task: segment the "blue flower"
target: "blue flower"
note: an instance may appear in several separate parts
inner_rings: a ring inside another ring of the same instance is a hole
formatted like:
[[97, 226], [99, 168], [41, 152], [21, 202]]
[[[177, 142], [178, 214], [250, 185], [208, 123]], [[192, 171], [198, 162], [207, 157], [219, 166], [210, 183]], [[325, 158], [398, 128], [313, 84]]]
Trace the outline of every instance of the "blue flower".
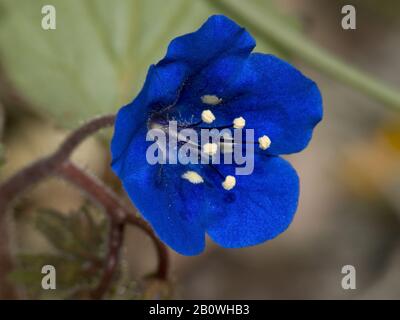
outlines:
[[[299, 178], [291, 165], [278, 155], [298, 152], [306, 147], [311, 138], [313, 129], [322, 118], [322, 100], [316, 84], [286, 62], [272, 55], [251, 53], [255, 46], [255, 41], [247, 31], [225, 16], [217, 15], [209, 18], [198, 31], [175, 38], [170, 44], [165, 57], [155, 65], [150, 66], [144, 86], [139, 94], [133, 101], [118, 112], [111, 148], [113, 170], [123, 182], [124, 188], [137, 208], [154, 229], [161, 240], [178, 252], [185, 255], [199, 254], [204, 250], [206, 233], [218, 244], [229, 249], [255, 245], [275, 237], [287, 229], [297, 208], [299, 192]], [[236, 126], [254, 129], [257, 144], [254, 159], [254, 172], [250, 175], [235, 175], [235, 164], [218, 165], [202, 164], [149, 164], [146, 158], [146, 150], [153, 142], [145, 140], [149, 128], [173, 119], [182, 127], [201, 128], [216, 128]]]

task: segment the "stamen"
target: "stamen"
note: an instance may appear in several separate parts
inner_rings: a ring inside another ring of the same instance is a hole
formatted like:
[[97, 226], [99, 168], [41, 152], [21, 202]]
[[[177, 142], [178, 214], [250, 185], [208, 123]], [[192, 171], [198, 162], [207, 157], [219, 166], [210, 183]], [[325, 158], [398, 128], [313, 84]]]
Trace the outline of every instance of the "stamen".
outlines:
[[233, 140], [234, 140], [232, 136], [231, 132], [224, 132], [222, 135], [222, 140], [219, 144], [220, 149], [223, 154], [229, 153], [233, 153], [234, 149], [234, 144], [235, 144]]
[[235, 118], [233, 121], [233, 127], [236, 129], [240, 129], [244, 128], [246, 122], [244, 118], [242, 117], [238, 117], [240, 118]]
[[[220, 130], [230, 128], [232, 128], [232, 124], [229, 125], [219, 126], [217, 126], [212, 128], [212, 129], [216, 129]], [[211, 129], [208, 127], [204, 127], [197, 125], [195, 127], [198, 129]], [[193, 127], [194, 127], [194, 126], [190, 126]]]
[[234, 188], [236, 184], [236, 178], [234, 176], [228, 175], [225, 179], [222, 185], [224, 189], [229, 191], [230, 190]]
[[201, 101], [206, 104], [213, 105], [217, 105], [221, 103], [222, 101], [223, 100], [215, 95], [205, 95], [201, 97]]
[[265, 150], [269, 148], [271, 144], [271, 141], [269, 137], [265, 135], [264, 135], [258, 139], [259, 145], [259, 147], [263, 150]]
[[226, 154], [233, 153], [234, 151], [234, 144], [231, 142], [222, 142], [218, 145], [220, 145], [221, 152], [224, 154]]
[[194, 184], [199, 184], [204, 182], [203, 178], [196, 172], [194, 171], [186, 171], [182, 176], [183, 179], [185, 179]]
[[216, 119], [213, 113], [209, 110], [204, 110], [201, 115], [201, 117], [203, 121], [204, 122], [209, 124], [213, 122]]
[[218, 145], [215, 143], [207, 143], [203, 145], [203, 151], [204, 153], [212, 156], [216, 154], [218, 149]]
[[229, 131], [230, 132], [226, 131], [224, 133], [223, 131], [222, 137], [226, 140], [233, 140], [232, 133]]

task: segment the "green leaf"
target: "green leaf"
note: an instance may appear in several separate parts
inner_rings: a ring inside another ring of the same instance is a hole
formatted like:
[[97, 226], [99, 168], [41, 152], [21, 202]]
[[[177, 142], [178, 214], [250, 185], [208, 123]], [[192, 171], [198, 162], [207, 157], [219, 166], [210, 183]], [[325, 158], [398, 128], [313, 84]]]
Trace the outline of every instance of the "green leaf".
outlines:
[[91, 260], [96, 262], [100, 261], [104, 251], [105, 237], [107, 228], [106, 221], [103, 216], [99, 221], [95, 221], [94, 213], [85, 206], [77, 212], [72, 212], [67, 215], [63, 214], [51, 209], [41, 209], [36, 220], [36, 227], [49, 241], [57, 250], [63, 254], [74, 258], [78, 260]]
[[[59, 124], [70, 127], [76, 126], [79, 122], [95, 115], [114, 112], [123, 104], [127, 103], [136, 95], [142, 84], [149, 65], [158, 61], [163, 55], [170, 40], [177, 35], [196, 30], [211, 12], [205, 1], [169, 0], [121, 0], [117, 2], [106, 0], [0, 0], [0, 59], [7, 76], [20, 94], [31, 104], [36, 112], [52, 118]], [[42, 16], [41, 11], [42, 5], [53, 5], [56, 9], [56, 30], [42, 30], [41, 25]]]
[[104, 261], [107, 232], [107, 221], [102, 213], [92, 209], [87, 204], [76, 212], [71, 212], [67, 215], [53, 210], [43, 209], [38, 212], [35, 225], [56, 249], [54, 253], [28, 254], [22, 253], [17, 256], [17, 265], [10, 277], [16, 283], [25, 287], [30, 297], [43, 297], [44, 293], [40, 286], [43, 275], [40, 269], [45, 265], [51, 265], [55, 267], [57, 274], [57, 292], [55, 293], [58, 298], [69, 297], [77, 292], [85, 292], [98, 282], [104, 265]]
[[[162, 58], [171, 39], [179, 35], [194, 31], [212, 14], [226, 12], [214, 8], [205, 0], [120, 0], [116, 2], [107, 0], [0, 0], [0, 61], [8, 77], [19, 94], [26, 99], [35, 112], [51, 118], [61, 125], [73, 128], [80, 122], [96, 115], [115, 112], [123, 105], [131, 101], [143, 84], [148, 67]], [[56, 10], [56, 30], [43, 30], [41, 26], [42, 15], [41, 11], [42, 5], [53, 5]], [[249, 0], [262, 11], [277, 15], [291, 26], [295, 26], [294, 19], [282, 17], [273, 5], [271, 0]], [[258, 42], [258, 51], [277, 53], [277, 51], [267, 42]]]
[[21, 285], [28, 291], [29, 297], [34, 298], [32, 297], [38, 298], [45, 294], [45, 292], [41, 286], [41, 282], [44, 275], [41, 272], [43, 265], [52, 265], [56, 268], [57, 290], [53, 293], [59, 298], [63, 298], [67, 297], [77, 289], [87, 289], [97, 282], [100, 274], [99, 269], [92, 271], [86, 265], [67, 256], [52, 254], [41, 254], [35, 255], [25, 254], [21, 254], [17, 256], [18, 266], [13, 270], [9, 276], [14, 283]]

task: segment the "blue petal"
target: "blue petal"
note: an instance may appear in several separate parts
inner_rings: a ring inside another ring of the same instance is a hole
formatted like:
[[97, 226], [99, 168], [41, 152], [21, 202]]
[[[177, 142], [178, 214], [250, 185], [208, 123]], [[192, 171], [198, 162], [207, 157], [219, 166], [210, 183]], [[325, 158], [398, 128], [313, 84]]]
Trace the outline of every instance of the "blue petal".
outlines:
[[[322, 118], [322, 99], [317, 85], [288, 63], [272, 55], [255, 53], [247, 57], [226, 56], [215, 61], [205, 68], [183, 89], [173, 115], [185, 121], [199, 121], [203, 109], [211, 109], [217, 119], [211, 126], [218, 126], [229, 125], [237, 117], [244, 117], [246, 121], [246, 128], [254, 128], [256, 137], [268, 135], [272, 142], [271, 147], [266, 151], [270, 154], [285, 154], [297, 152], [306, 147], [311, 138], [313, 129]], [[223, 102], [217, 106], [203, 105], [200, 97], [207, 94], [216, 94]]]
[[[205, 242], [205, 228], [202, 223], [200, 213], [203, 209], [204, 185], [194, 185], [180, 177], [186, 170], [190, 170], [190, 166], [168, 164], [164, 165], [150, 165], [146, 159], [146, 151], [151, 142], [145, 142], [147, 128], [142, 128], [134, 137], [124, 155], [123, 159], [112, 165], [113, 169], [122, 181], [124, 188], [140, 213], [151, 225], [160, 239], [176, 251], [185, 255], [193, 255], [198, 254], [204, 250]], [[198, 192], [198, 196], [193, 197], [194, 192]], [[197, 166], [191, 168], [196, 171]]]
[[177, 98], [183, 82], [186, 77], [188, 70], [186, 66], [180, 63], [170, 63], [161, 65], [152, 65], [149, 69], [146, 80], [142, 89], [138, 96], [129, 104], [121, 108], [117, 115], [114, 134], [111, 144], [111, 148], [113, 163], [117, 168], [117, 163], [122, 156], [132, 140], [133, 140], [138, 131], [147, 126], [148, 119], [152, 112], [158, 111], [163, 109], [174, 103]]
[[[246, 127], [255, 129], [257, 137], [266, 134], [272, 139], [272, 146], [267, 151], [271, 154], [276, 154], [297, 152], [306, 146], [311, 137], [312, 130], [322, 117], [321, 96], [316, 85], [287, 63], [271, 55], [249, 54], [255, 45], [254, 40], [245, 30], [224, 16], [213, 16], [196, 32], [177, 38], [171, 42], [166, 57], [150, 69], [142, 91], [134, 101], [120, 110], [117, 117], [111, 148], [113, 161], [112, 168], [122, 181], [125, 189], [136, 206], [161, 239], [179, 253], [190, 255], [199, 254], [204, 248], [204, 238], [206, 230], [216, 242], [225, 247], [242, 247], [256, 244], [273, 238], [285, 230], [292, 220], [297, 206], [299, 187], [296, 172], [285, 160], [264, 154], [256, 156], [254, 173], [249, 176], [236, 176], [237, 184], [233, 190], [225, 191], [221, 186], [221, 177], [207, 166], [197, 165], [150, 165], [146, 160], [146, 150], [150, 143], [145, 141], [148, 120], [153, 112], [166, 111], [169, 119], [188, 121], [199, 119], [203, 109], [212, 109], [217, 118], [213, 125], [225, 125], [231, 123], [234, 118], [242, 116], [246, 119]], [[188, 169], [198, 172], [206, 181], [201, 184], [192, 184], [181, 177]], [[224, 100], [215, 107], [201, 104], [201, 95], [215, 94]], [[218, 167], [223, 176], [233, 173], [233, 166], [222, 166]]]
[[[204, 250], [205, 242], [205, 230], [198, 215], [200, 208], [203, 186], [195, 185], [181, 178], [182, 170], [176, 170], [172, 167], [182, 167], [179, 165], [157, 165], [125, 178], [123, 184], [131, 199], [143, 216], [151, 225], [160, 239], [177, 252], [186, 255], [195, 255], [200, 253]], [[194, 186], [199, 193], [199, 197], [194, 197]]]
[[[236, 187], [230, 191], [224, 190], [221, 185], [223, 178], [207, 165], [149, 165], [145, 156], [148, 145], [145, 141], [146, 129], [142, 129], [135, 137], [125, 155], [124, 161], [120, 161], [117, 170], [113, 167], [123, 182], [124, 188], [137, 208], [154, 229], [160, 239], [176, 251], [185, 255], [193, 255], [201, 253], [204, 249], [205, 243], [204, 239], [206, 230], [214, 241], [225, 247], [243, 247], [257, 244], [273, 238], [285, 230], [290, 223], [296, 210], [299, 190], [297, 175], [293, 168], [283, 159], [262, 154], [256, 155], [254, 172], [247, 176], [236, 176], [237, 182]], [[203, 177], [204, 183], [194, 185], [181, 177], [188, 170], [196, 171]], [[234, 166], [218, 165], [218, 169], [223, 176], [234, 173]]]
[[[272, 142], [271, 147], [267, 150], [272, 154], [285, 154], [298, 152], [305, 148], [311, 139], [313, 129], [322, 118], [322, 100], [320, 92], [316, 84], [305, 76], [298, 70], [286, 62], [271, 55], [255, 53], [250, 56], [243, 71], [243, 78], [238, 80], [237, 86], [248, 90], [249, 95], [245, 95], [230, 104], [232, 113], [236, 112], [244, 117], [249, 128], [254, 128], [256, 136], [268, 135]], [[227, 111], [226, 115], [231, 114]]]
[[196, 201], [190, 201], [193, 196], [193, 185], [181, 178], [183, 171], [181, 165], [149, 165], [143, 155], [146, 151], [147, 146], [138, 140], [134, 140], [138, 143], [133, 144], [127, 155], [128, 161], [125, 161], [124, 169], [121, 171], [123, 184], [124, 188], [140, 213], [151, 225], [160, 239], [176, 251], [185, 255], [192, 255], [197, 254], [203, 251], [205, 243], [205, 231], [198, 216], [198, 213], [200, 209]]
[[[275, 237], [287, 229], [293, 218], [297, 207], [299, 192], [299, 182], [297, 174], [288, 162], [281, 158], [264, 155], [257, 155], [255, 161], [255, 170], [250, 176], [236, 176], [236, 186], [230, 191], [224, 191], [209, 195], [219, 205], [214, 207], [211, 215], [208, 219], [207, 232], [214, 241], [223, 247], [232, 248], [244, 247], [258, 244]], [[220, 166], [220, 170], [226, 175], [234, 172], [227, 166]]]
[[237, 55], [248, 56], [255, 46], [255, 41], [247, 31], [225, 16], [221, 15], [213, 15], [195, 32], [184, 35], [176, 38], [170, 43], [164, 62], [177, 61], [186, 62], [194, 71], [205, 66], [211, 61], [223, 56], [232, 55]]

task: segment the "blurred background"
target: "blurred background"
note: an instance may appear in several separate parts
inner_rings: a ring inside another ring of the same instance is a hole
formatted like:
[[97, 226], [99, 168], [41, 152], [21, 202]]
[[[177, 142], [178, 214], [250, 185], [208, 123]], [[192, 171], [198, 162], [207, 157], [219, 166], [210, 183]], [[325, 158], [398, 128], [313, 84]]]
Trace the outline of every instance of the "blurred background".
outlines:
[[[119, 268], [107, 299], [135, 299], [156, 297], [195, 299], [363, 299], [400, 299], [400, 113], [366, 91], [360, 91], [343, 77], [328, 72], [291, 45], [262, 32], [263, 22], [273, 24], [271, 18], [287, 30], [327, 52], [346, 63], [345, 67], [360, 69], [392, 88], [400, 88], [400, 50], [399, 31], [400, 3], [395, 0], [285, 0], [281, 1], [265, 0], [119, 0], [115, 1], [97, 0], [0, 0], [0, 182], [32, 161], [52, 152], [69, 131], [95, 115], [113, 113], [135, 97], [143, 82], [148, 66], [162, 58], [171, 39], [178, 35], [195, 31], [210, 14], [223, 13], [238, 21], [257, 37], [257, 51], [273, 53], [289, 61], [318, 83], [324, 100], [324, 119], [315, 130], [313, 140], [305, 151], [288, 157], [300, 175], [301, 189], [299, 209], [289, 229], [277, 238], [262, 245], [243, 249], [223, 249], [210, 242], [204, 254], [194, 257], [184, 257], [171, 251], [171, 281], [170, 285], [145, 284], [142, 279], [156, 266], [156, 255], [151, 242], [144, 233], [133, 227], [127, 228]], [[14, 264], [12, 272], [3, 273], [0, 260], [0, 277], [5, 277], [17, 287], [21, 298], [45, 299], [81, 297], [75, 293], [93, 286], [98, 280], [107, 240], [107, 219], [85, 196], [65, 182], [52, 177], [24, 194], [2, 222], [0, 242], [10, 243]], [[99, 177], [129, 202], [109, 167], [109, 141], [112, 131], [89, 138], [74, 154], [73, 161]], [[57, 291], [42, 291], [40, 269], [43, 264], [54, 264], [57, 270]], [[357, 30], [343, 30], [341, 7], [346, 4], [355, 5], [357, 15]], [[43, 30], [41, 7], [51, 3], [56, 9], [57, 30]], [[343, 265], [353, 265], [356, 269], [356, 290], [342, 290]], [[261, 19], [249, 20], [247, 13], [256, 11]]]

